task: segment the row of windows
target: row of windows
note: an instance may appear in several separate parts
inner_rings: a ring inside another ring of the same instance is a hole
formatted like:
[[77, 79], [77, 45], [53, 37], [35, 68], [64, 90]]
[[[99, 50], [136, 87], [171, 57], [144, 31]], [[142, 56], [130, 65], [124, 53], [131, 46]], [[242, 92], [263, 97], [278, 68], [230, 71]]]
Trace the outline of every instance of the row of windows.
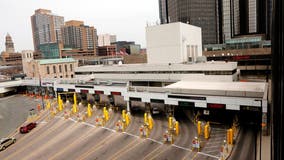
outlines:
[[[50, 66], [46, 66], [47, 75], [48, 74], [50, 74], [51, 73], [50, 68]], [[57, 68], [54, 64], [52, 67], [53, 69], [53, 73], [57, 73]], [[64, 66], [65, 72], [68, 72], [68, 67], [66, 63]], [[59, 73], [62, 73], [62, 65], [59, 65]], [[68, 65], [70, 66], [70, 71], [73, 71], [73, 65], [72, 64]]]
[[105, 71], [97, 72], [75, 72], [76, 75], [81, 75], [98, 74], [197, 74], [214, 75], [231, 75], [235, 74], [237, 70], [235, 69], [231, 71], [115, 71], [103, 72]]

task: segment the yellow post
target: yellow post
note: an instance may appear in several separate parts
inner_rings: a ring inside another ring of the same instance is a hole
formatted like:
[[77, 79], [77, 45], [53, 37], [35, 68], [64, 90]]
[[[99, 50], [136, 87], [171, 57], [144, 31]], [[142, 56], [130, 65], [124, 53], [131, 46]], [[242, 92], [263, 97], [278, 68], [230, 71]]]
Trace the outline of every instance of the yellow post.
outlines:
[[58, 110], [61, 111], [62, 111], [62, 102], [61, 97], [62, 96], [58, 95], [58, 101], [57, 99], [58, 103]]
[[130, 114], [128, 112], [126, 115], [126, 120], [125, 118], [126, 122], [126, 126], [128, 126], [130, 122]]
[[232, 129], [228, 129], [227, 132], [227, 143], [232, 145], [233, 143], [233, 130]]
[[73, 113], [77, 113], [77, 101], [76, 94], [75, 92], [73, 96], [74, 102], [72, 109]]
[[150, 131], [153, 127], [153, 121], [152, 117], [148, 117], [149, 125], [149, 126]]
[[207, 139], [209, 138], [209, 125], [207, 123], [204, 128], [204, 138]]
[[175, 124], [176, 135], [180, 134], [179, 133], [179, 122], [177, 120]]
[[147, 113], [144, 113], [144, 123], [147, 124], [148, 122], [148, 117]]
[[109, 119], [109, 115], [107, 110], [105, 106], [103, 109], [103, 113], [106, 121], [110, 120]]
[[49, 110], [51, 106], [50, 101], [47, 101], [46, 108], [48, 110]]
[[197, 130], [198, 136], [201, 135], [201, 121], [198, 121], [197, 126]]
[[74, 105], [75, 103], [77, 106], [77, 101], [76, 94], [75, 92], [73, 96], [74, 101]]
[[122, 110], [122, 119], [126, 119], [126, 111], [124, 110]]
[[90, 104], [88, 104], [87, 111], [88, 118], [89, 117], [93, 116], [92, 115], [92, 109]]
[[171, 117], [169, 117], [168, 122], [168, 126], [169, 130], [172, 129], [173, 126], [172, 125], [173, 118]]

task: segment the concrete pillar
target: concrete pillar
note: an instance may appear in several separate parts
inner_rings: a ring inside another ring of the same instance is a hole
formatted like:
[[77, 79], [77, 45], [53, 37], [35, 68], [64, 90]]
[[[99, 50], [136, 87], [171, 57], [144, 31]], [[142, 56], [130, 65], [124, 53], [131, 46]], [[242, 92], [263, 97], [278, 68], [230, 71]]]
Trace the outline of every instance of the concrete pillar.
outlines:
[[127, 102], [127, 113], [130, 113], [130, 101], [129, 100], [125, 101]]

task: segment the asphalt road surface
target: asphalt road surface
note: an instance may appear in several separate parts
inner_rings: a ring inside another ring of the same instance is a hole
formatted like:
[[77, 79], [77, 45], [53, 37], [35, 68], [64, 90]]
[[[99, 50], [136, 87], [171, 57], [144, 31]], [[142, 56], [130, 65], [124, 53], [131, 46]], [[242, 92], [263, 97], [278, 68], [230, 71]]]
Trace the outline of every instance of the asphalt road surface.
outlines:
[[11, 132], [15, 131], [22, 123], [26, 121], [29, 111], [29, 110], [33, 108], [36, 109], [37, 104], [40, 102], [38, 99], [27, 97], [20, 95], [13, 95], [8, 97], [0, 98], [0, 138], [8, 136]]
[[[139, 113], [131, 115], [131, 122], [125, 133], [115, 131], [115, 123], [121, 118], [121, 111], [111, 113], [110, 120], [106, 123], [105, 127], [96, 126], [95, 121], [95, 117], [102, 115], [101, 109], [97, 109], [92, 116], [84, 122], [77, 122], [76, 115], [74, 115], [65, 120], [63, 112], [57, 113], [56, 116], [51, 118], [48, 111], [43, 111], [40, 118], [37, 120], [38, 126], [27, 134], [23, 134], [15, 133], [15, 137], [17, 138], [17, 142], [9, 147], [5, 150], [0, 152], [0, 159], [9, 160], [47, 160], [60, 160], [64, 159], [73, 160], [96, 160], [115, 159], [119, 160], [146, 159], [160, 159], [167, 160], [186, 159], [217, 160], [219, 157], [219, 150], [225, 133], [223, 128], [212, 128], [212, 139], [207, 140], [204, 144], [203, 148], [199, 152], [191, 150], [191, 144], [192, 138], [196, 136], [196, 127], [192, 121], [182, 114], [176, 119], [180, 122], [180, 135], [176, 137], [174, 144], [163, 144], [163, 134], [167, 127], [167, 118], [163, 115], [153, 116], [154, 120], [154, 127], [150, 134], [149, 138], [141, 138], [139, 135], [139, 128], [143, 123], [143, 113]], [[19, 100], [18, 105], [22, 104], [25, 100], [32, 105], [32, 101], [27, 97], [15, 96]], [[7, 98], [4, 103], [12, 103], [11, 99]], [[81, 107], [79, 112], [84, 113], [86, 108]], [[65, 108], [67, 111], [71, 108]]]

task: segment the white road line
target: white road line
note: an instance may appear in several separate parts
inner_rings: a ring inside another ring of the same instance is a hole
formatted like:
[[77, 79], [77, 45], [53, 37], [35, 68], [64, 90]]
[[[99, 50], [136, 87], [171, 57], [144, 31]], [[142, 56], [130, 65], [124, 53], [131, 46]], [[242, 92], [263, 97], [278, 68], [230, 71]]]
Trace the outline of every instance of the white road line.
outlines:
[[139, 136], [126, 132], [121, 132], [124, 134], [126, 134], [133, 137], [139, 138]]
[[105, 127], [101, 127], [101, 128], [108, 130], [112, 132], [117, 132], [115, 130]]
[[214, 158], [219, 159], [221, 157], [219, 157], [205, 153], [201, 152], [197, 152], [197, 154], [204, 155], [205, 156]]
[[[67, 118], [70, 120], [74, 122], [78, 122], [77, 121], [71, 118]], [[63, 117], [62, 116], [62, 118], [63, 118]]]
[[188, 148], [183, 147], [173, 144], [172, 146], [176, 147], [177, 148], [181, 149], [192, 152], [192, 150]]
[[145, 138], [147, 139], [157, 143], [162, 145], [163, 143], [159, 141], [155, 140], [151, 138]]
[[81, 123], [91, 127], [95, 128], [96, 126], [92, 124], [85, 122], [83, 122]]

